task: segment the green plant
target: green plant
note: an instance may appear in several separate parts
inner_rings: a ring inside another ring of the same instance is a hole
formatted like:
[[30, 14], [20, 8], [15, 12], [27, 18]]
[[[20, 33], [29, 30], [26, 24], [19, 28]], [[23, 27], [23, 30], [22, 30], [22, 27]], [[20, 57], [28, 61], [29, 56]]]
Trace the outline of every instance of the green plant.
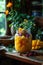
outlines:
[[14, 30], [16, 30], [21, 27], [25, 29], [31, 28], [33, 19], [34, 17], [28, 15], [23, 13], [21, 13], [15, 10], [11, 7], [8, 15], [7, 16], [7, 21], [11, 21], [11, 24], [9, 25], [11, 28], [12, 24], [14, 26]]
[[36, 24], [32, 21], [34, 21], [34, 17], [32, 16], [30, 16], [25, 13], [26, 14], [19, 12], [21, 11], [17, 11], [17, 10], [12, 8], [11, 6], [9, 11], [9, 6], [8, 8], [9, 14], [7, 16], [7, 22], [8, 20], [10, 22], [11, 20], [11, 24], [9, 26], [10, 28], [13, 24], [14, 28], [14, 30], [18, 30], [18, 28], [23, 27], [21, 28], [27, 29], [31, 31], [32, 35], [34, 34], [33, 38], [35, 36], [36, 32], [36, 31], [34, 31], [36, 27], [36, 30], [37, 30], [36, 26], [33, 25]]
[[[15, 31], [16, 30], [20, 27], [24, 28], [25, 29], [31, 28], [32, 24], [33, 17], [28, 15], [25, 13], [25, 14], [20, 12], [19, 9], [20, 11], [21, 5], [21, 0], [17, 0], [15, 1], [13, 0], [12, 2], [8, 2], [7, 7], [7, 13], [6, 11], [7, 17], [7, 21], [9, 21], [10, 22], [11, 20], [11, 24], [9, 26], [15, 25], [14, 26]], [[25, 5], [25, 0], [23, 0], [24, 4], [22, 5]]]
[[[35, 17], [27, 15], [26, 13], [25, 14], [20, 12], [20, 9], [19, 8], [21, 7], [21, 4], [20, 3], [22, 1], [16, 0], [14, 3], [10, 3], [10, 4], [12, 4], [12, 6], [10, 5], [10, 7], [7, 7], [8, 12], [7, 13], [8, 15], [7, 15], [7, 21], [9, 21], [10, 22], [11, 21], [11, 24], [8, 26], [11, 27], [13, 25], [14, 26], [14, 30], [18, 30], [18, 28], [20, 28], [21, 27], [25, 29], [29, 29], [31, 32], [33, 37], [33, 39], [39, 39], [39, 36], [40, 36], [40, 40], [43, 37], [41, 33], [39, 34], [39, 32], [38, 32], [41, 29], [36, 25], [36, 23], [35, 23], [34, 19]], [[8, 5], [9, 3], [7, 4]], [[13, 5], [15, 5], [13, 6]], [[37, 36], [38, 35], [38, 36]]]
[[32, 21], [33, 21], [31, 17], [32, 16], [30, 16], [26, 14], [20, 13], [16, 11], [15, 12], [15, 13], [12, 19], [12, 24], [11, 22], [10, 27], [13, 23], [14, 27], [15, 30], [19, 28], [20, 27], [24, 28], [25, 29], [31, 28], [32, 24], [33, 24]]

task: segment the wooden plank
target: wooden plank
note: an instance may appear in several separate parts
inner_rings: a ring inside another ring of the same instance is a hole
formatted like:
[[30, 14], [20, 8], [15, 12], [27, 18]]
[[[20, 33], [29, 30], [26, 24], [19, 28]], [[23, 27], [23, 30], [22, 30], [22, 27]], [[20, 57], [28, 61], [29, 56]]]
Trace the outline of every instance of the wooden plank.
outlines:
[[43, 62], [41, 62], [37, 60], [29, 58], [29, 57], [22, 56], [21, 57], [19, 53], [13, 53], [15, 54], [11, 53], [5, 53], [5, 56], [10, 58], [14, 59], [27, 63], [35, 65], [42, 65]]

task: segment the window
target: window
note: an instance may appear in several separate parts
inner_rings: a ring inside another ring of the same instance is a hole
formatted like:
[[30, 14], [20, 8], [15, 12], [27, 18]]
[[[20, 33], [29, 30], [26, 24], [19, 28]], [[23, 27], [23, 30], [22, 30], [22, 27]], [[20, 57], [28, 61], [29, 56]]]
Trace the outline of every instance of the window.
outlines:
[[6, 25], [6, 15], [4, 13], [6, 9], [6, 0], [0, 0], [0, 36], [4, 36], [6, 33], [6, 28], [7, 30]]
[[31, 8], [32, 10], [31, 11], [33, 16], [42, 16], [43, 18], [43, 0], [31, 0], [31, 5], [32, 3]]

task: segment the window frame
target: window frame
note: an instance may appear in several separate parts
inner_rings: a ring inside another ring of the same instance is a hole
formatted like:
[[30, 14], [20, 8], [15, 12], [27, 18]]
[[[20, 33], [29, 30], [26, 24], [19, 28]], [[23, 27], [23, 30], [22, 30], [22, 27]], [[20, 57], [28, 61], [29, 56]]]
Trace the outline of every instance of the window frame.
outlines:
[[5, 1], [5, 6], [4, 4], [5, 8], [5, 11], [3, 11], [1, 12], [0, 10], [0, 14], [4, 14], [5, 16], [5, 27], [6, 31], [4, 35], [1, 35], [0, 33], [0, 37], [6, 36], [7, 30], [7, 24], [6, 20], [7, 22], [5, 12], [6, 10], [6, 0]]

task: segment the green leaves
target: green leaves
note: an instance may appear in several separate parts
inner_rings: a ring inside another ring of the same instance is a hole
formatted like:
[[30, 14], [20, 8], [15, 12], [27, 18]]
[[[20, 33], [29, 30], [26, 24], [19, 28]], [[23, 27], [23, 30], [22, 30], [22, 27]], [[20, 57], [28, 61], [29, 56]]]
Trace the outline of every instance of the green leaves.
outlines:
[[[24, 28], [25, 29], [31, 28], [32, 24], [32, 17], [29, 16], [29, 15], [21, 13], [17, 11], [11, 9], [11, 10], [7, 18], [7, 21], [12, 21], [12, 22], [9, 26], [9, 27], [13, 25], [14, 25], [14, 29], [16, 30], [20, 27]], [[24, 19], [28, 21], [29, 22], [24, 22]], [[13, 24], [12, 25], [12, 23], [13, 23]]]
[[36, 35], [36, 39], [39, 39], [43, 41], [43, 30], [39, 29], [38, 30]]

